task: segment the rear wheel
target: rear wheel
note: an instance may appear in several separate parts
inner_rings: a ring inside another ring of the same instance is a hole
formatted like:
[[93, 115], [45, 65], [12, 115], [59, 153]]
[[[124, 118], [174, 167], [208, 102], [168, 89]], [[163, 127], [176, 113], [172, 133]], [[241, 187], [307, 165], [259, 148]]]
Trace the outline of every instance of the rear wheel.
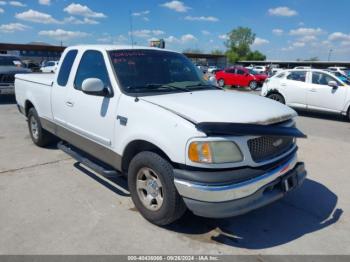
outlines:
[[225, 85], [225, 80], [223, 79], [219, 79], [218, 82], [219, 87], [224, 87]]
[[157, 154], [155, 153], [146, 151], [138, 154], [133, 158], [130, 164], [128, 174], [128, 184], [132, 199], [136, 207], [144, 218], [157, 225], [166, 225], [171, 223], [180, 218], [186, 210], [186, 207], [181, 197], [178, 193], [174, 185], [173, 168], [169, 162]]
[[271, 99], [281, 103], [284, 104], [285, 104], [285, 101], [282, 95], [277, 93], [273, 93], [266, 96]]
[[347, 120], [350, 121], [350, 106], [347, 112]]
[[28, 113], [28, 126], [31, 138], [34, 144], [38, 145], [36, 146], [44, 147], [53, 143], [57, 139], [51, 134], [43, 129], [41, 124], [40, 119], [35, 109], [36, 108], [31, 108]]
[[255, 81], [251, 81], [249, 84], [249, 88], [252, 90], [256, 90], [258, 87], [258, 83]]

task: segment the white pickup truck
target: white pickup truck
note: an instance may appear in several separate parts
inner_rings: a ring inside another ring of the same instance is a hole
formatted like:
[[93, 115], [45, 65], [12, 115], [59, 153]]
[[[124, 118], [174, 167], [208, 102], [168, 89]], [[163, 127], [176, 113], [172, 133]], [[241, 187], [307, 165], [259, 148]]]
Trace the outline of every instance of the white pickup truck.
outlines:
[[205, 81], [194, 65], [182, 54], [166, 50], [142, 47], [120, 46], [71, 46], [64, 51], [56, 74], [16, 74], [15, 91], [18, 107], [28, 120], [29, 131], [33, 141], [37, 146], [45, 146], [60, 138], [59, 147], [83, 164], [104, 175], [121, 174], [127, 176], [129, 189], [133, 202], [142, 215], [154, 224], [163, 225], [171, 223], [181, 217], [187, 208], [195, 214], [206, 217], [219, 218], [239, 215], [263, 206], [279, 199], [302, 184], [306, 176], [304, 164], [297, 161], [296, 137], [306, 137], [294, 126], [295, 111], [284, 105], [259, 96], [221, 90]]

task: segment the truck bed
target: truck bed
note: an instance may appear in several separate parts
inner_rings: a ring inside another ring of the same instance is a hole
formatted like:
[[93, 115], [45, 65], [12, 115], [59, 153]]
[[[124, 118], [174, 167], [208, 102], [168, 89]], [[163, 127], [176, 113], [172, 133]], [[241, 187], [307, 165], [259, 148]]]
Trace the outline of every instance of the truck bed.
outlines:
[[27, 101], [35, 105], [36, 105], [36, 109], [40, 117], [43, 117], [47, 119], [52, 119], [51, 104], [51, 91], [53, 83], [55, 78], [55, 74], [49, 73], [31, 73], [27, 74], [15, 74], [15, 94], [17, 103], [19, 107], [25, 109]]
[[51, 86], [54, 80], [55, 76], [55, 74], [53, 73], [32, 73], [28, 74], [16, 74], [16, 79], [20, 79], [21, 80], [30, 82], [43, 85]]

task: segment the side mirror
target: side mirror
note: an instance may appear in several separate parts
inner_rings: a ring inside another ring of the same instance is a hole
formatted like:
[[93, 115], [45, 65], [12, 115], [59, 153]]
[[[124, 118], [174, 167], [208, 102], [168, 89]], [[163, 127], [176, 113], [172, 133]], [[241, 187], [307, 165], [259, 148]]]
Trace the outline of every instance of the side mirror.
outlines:
[[328, 84], [328, 86], [335, 88], [338, 88], [338, 86], [337, 82], [332, 80], [333, 81], [329, 81]]
[[99, 96], [109, 96], [110, 94], [110, 93], [109, 89], [105, 87], [103, 81], [97, 78], [87, 78], [89, 79], [85, 79], [82, 83], [82, 90], [85, 94]]

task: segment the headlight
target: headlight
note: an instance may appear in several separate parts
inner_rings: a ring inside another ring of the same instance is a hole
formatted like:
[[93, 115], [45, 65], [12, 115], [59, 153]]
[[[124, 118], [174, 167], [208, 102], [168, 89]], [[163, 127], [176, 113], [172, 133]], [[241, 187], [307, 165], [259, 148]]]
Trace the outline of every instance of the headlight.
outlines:
[[216, 163], [214, 164], [226, 163], [239, 162], [243, 160], [243, 156], [238, 146], [234, 142], [228, 141], [214, 141], [210, 142], [193, 142], [190, 144], [188, 154], [189, 158], [192, 162], [203, 163]]

